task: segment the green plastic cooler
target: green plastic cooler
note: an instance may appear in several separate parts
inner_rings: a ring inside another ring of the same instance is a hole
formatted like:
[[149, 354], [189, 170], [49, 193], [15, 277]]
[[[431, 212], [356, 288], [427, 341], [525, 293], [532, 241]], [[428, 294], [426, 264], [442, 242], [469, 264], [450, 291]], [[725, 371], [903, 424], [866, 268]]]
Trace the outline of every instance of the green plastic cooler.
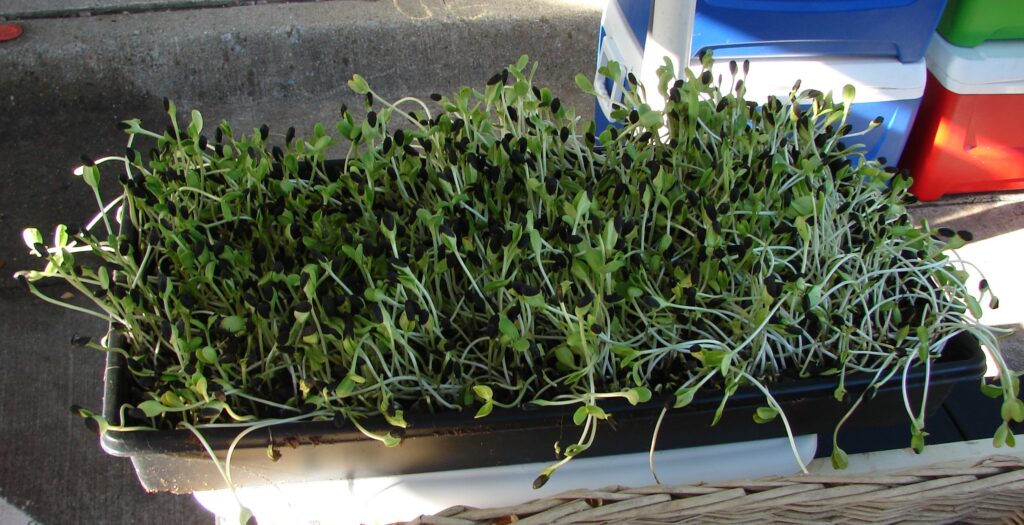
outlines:
[[937, 31], [950, 43], [960, 47], [975, 47], [988, 40], [1003, 40], [1024, 39], [1024, 0], [949, 0], [938, 26]]

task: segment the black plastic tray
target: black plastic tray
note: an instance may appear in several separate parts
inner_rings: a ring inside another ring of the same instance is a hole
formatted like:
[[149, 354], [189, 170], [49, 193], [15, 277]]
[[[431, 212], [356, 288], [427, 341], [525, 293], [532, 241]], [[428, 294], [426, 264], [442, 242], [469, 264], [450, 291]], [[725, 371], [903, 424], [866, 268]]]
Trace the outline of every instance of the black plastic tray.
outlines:
[[[496, 410], [484, 419], [474, 419], [472, 411], [432, 415], [428, 421], [410, 418], [401, 446], [389, 449], [362, 434], [350, 424], [339, 429], [330, 421], [279, 425], [254, 431], [241, 440], [232, 458], [232, 477], [236, 487], [288, 482], [358, 478], [486, 467], [554, 460], [553, 443], [575, 443], [581, 429], [572, 423], [572, 409]], [[181, 493], [224, 488], [224, 482], [198, 440], [189, 430], [161, 430], [105, 433], [101, 446], [111, 455], [131, 458], [143, 486], [148, 490]], [[751, 417], [755, 409], [766, 404], [760, 391], [746, 386], [731, 396], [719, 424], [709, 426], [722, 395], [716, 391], [701, 392], [688, 407], [668, 412], [658, 437], [658, 450], [754, 440], [786, 436], [780, 417], [767, 424], [756, 424]], [[783, 408], [795, 434], [830, 433], [857, 396], [868, 386], [870, 376], [856, 374], [846, 377], [847, 401], [837, 402], [833, 396], [838, 379], [821, 377], [772, 385], [771, 392]], [[647, 451], [663, 401], [653, 401], [635, 407], [622, 402], [601, 404], [612, 417], [611, 422], [602, 424], [593, 446], [581, 458]], [[935, 412], [956, 384], [971, 383], [975, 388], [985, 370], [985, 359], [976, 339], [965, 333], [949, 340], [941, 358], [931, 366], [927, 414]], [[861, 406], [845, 427], [884, 426], [908, 422], [898, 376]], [[111, 422], [119, 422], [119, 407], [127, 401], [123, 357], [109, 352], [106, 369], [103, 414]], [[241, 429], [205, 429], [202, 434], [221, 458]], [[913, 399], [919, 400], [925, 380], [924, 367], [913, 367], [907, 383]], [[267, 445], [274, 444], [283, 454], [277, 463], [268, 458]], [[369, 421], [367, 428], [383, 430], [391, 429], [382, 421]]]

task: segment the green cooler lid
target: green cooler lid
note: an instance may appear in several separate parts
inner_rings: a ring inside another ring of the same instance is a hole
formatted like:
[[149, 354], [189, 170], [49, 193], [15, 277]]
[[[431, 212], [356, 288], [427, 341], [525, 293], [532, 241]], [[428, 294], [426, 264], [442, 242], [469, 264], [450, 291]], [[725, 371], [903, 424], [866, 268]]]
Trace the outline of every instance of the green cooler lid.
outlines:
[[974, 47], [986, 41], [993, 40], [1024, 39], [1024, 0], [950, 0], [940, 20], [937, 31], [951, 43], [961, 47]]

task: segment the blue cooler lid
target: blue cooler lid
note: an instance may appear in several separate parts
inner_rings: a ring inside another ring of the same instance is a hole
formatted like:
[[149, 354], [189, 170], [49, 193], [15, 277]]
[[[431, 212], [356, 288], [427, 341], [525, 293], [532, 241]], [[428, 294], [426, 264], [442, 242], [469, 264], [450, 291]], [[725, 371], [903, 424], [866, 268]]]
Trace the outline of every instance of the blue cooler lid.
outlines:
[[[879, 56], [897, 57], [904, 62], [912, 62], [921, 59], [942, 13], [946, 0], [698, 0], [694, 27], [692, 49], [695, 54], [703, 49], [713, 49], [717, 56], [812, 56], [835, 55]], [[660, 0], [674, 2], [679, 0]]]

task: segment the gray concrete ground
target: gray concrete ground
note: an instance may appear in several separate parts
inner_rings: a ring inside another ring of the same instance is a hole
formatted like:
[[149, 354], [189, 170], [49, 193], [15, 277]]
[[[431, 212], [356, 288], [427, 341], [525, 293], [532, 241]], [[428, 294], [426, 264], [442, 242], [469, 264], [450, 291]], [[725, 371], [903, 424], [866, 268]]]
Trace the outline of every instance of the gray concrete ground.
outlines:
[[4, 449], [0, 457], [0, 495], [41, 523], [154, 523], [154, 516], [166, 517], [155, 521], [167, 523], [209, 523], [209, 517], [187, 496], [149, 495], [139, 488], [129, 461], [109, 457], [99, 449], [98, 438], [84, 427], [81, 420], [71, 416], [68, 407], [74, 403], [95, 407], [99, 406], [103, 368], [102, 356], [73, 347], [67, 341], [75, 334], [100, 334], [103, 326], [90, 319], [72, 315], [43, 302], [25, 298], [23, 293], [7, 290], [0, 292], [0, 332], [2, 368], [0, 372], [0, 441]]
[[10, 20], [63, 17], [161, 10], [194, 9], [209, 7], [219, 7], [252, 3], [241, 0], [5, 0], [0, 6], [0, 15]]
[[[462, 84], [481, 85], [491, 74], [524, 53], [540, 61], [539, 79], [588, 116], [593, 103], [574, 88], [573, 75], [592, 70], [601, 0], [340, 0], [319, 2], [187, 0], [0, 0], [0, 18], [17, 18], [26, 31], [20, 39], [0, 45], [0, 275], [34, 266], [22, 244], [20, 230], [30, 225], [49, 231], [57, 222], [86, 219], [95, 211], [86, 187], [70, 175], [80, 156], [122, 151], [124, 138], [114, 127], [119, 120], [136, 116], [160, 128], [160, 97], [172, 97], [183, 108], [200, 108], [209, 123], [226, 119], [245, 129], [268, 123], [274, 134], [292, 125], [308, 131], [315, 122], [331, 122], [341, 102], [357, 108], [358, 101], [346, 93], [345, 81], [359, 71], [386, 97], [449, 91]], [[103, 357], [68, 344], [73, 334], [100, 334], [104, 326], [33, 299], [5, 276], [0, 279], [0, 483], [0, 495], [42, 523], [129, 523], [150, 522], [191, 523], [210, 520], [188, 497], [143, 494], [128, 462], [103, 455], [96, 440], [66, 410], [72, 402], [98, 408]], [[917, 208], [914, 215], [973, 231], [979, 240], [961, 252], [983, 268], [1003, 302], [1001, 310], [985, 313], [988, 322], [1019, 329], [1024, 310], [1015, 257], [1024, 238], [1024, 197], [1015, 194], [947, 200]], [[1024, 352], [1019, 337], [1006, 341], [1016, 368], [1024, 368]]]

